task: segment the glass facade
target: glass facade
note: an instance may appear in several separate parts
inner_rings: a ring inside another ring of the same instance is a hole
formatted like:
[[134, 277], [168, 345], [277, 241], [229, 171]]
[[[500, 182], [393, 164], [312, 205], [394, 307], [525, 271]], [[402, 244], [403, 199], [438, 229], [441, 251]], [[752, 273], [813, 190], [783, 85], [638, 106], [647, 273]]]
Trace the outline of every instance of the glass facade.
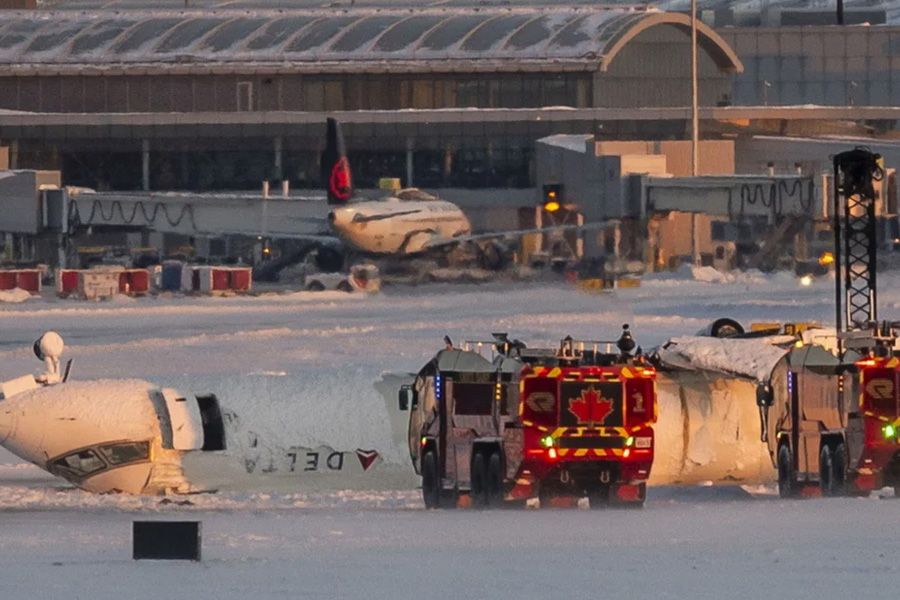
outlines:
[[591, 107], [591, 74], [586, 72], [564, 73], [541, 73], [504, 73], [463, 75], [433, 74], [420, 76], [391, 74], [324, 76], [190, 76], [14, 77], [0, 78], [0, 108], [54, 112], [180, 112], [270, 110], [300, 111], [428, 109], [477, 107], [482, 108], [523, 108], [547, 106]]

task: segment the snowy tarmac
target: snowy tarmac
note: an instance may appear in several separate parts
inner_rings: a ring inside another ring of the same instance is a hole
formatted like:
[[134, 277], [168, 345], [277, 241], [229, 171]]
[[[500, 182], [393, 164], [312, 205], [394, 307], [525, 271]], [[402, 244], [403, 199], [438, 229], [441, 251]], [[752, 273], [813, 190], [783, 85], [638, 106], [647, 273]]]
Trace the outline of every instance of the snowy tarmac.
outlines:
[[[526, 510], [493, 512], [423, 511], [418, 491], [309, 492], [299, 478], [295, 490], [189, 496], [190, 506], [131, 496], [94, 496], [73, 489], [4, 452], [0, 460], [0, 597], [87, 598], [472, 598], [610, 597], [651, 598], [755, 598], [775, 594], [792, 598], [873, 597], [891, 593], [898, 576], [896, 523], [900, 502], [889, 498], [781, 501], [766, 493], [749, 495], [735, 489], [653, 488], [644, 511]], [[373, 382], [385, 371], [416, 371], [440, 346], [445, 333], [457, 341], [486, 338], [491, 331], [504, 331], [532, 343], [555, 343], [566, 334], [591, 338], [615, 338], [622, 323], [631, 323], [638, 343], [648, 348], [674, 336], [694, 333], [716, 317], [727, 316], [743, 321], [833, 320], [833, 287], [828, 279], [804, 288], [790, 275], [741, 275], [729, 282], [709, 283], [682, 277], [647, 278], [640, 288], [590, 295], [559, 283], [395, 288], [373, 297], [331, 293], [300, 293], [241, 298], [150, 298], [93, 304], [71, 301], [35, 300], [0, 306], [0, 380], [40, 370], [29, 346], [41, 332], [52, 328], [64, 335], [77, 379], [129, 376], [193, 391], [215, 390], [226, 407], [273, 410], [277, 417], [259, 427], [309, 448], [324, 442], [369, 448], [391, 434], [389, 419], [375, 407]], [[201, 565], [130, 561], [130, 522], [158, 518], [202, 519], [205, 557]], [[900, 314], [900, 278], [883, 273], [879, 300], [884, 317]], [[364, 429], [342, 427], [324, 417], [367, 410]], [[292, 415], [298, 406], [309, 420], [299, 423], [276, 415]], [[383, 457], [390, 464], [403, 464], [408, 458], [401, 452]]]

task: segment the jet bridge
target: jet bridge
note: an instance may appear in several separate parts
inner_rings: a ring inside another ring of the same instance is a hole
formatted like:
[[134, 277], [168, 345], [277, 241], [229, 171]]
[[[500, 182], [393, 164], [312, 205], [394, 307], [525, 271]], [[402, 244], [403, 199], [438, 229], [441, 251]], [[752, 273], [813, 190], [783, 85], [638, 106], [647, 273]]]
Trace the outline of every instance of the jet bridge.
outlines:
[[820, 193], [812, 177], [735, 175], [724, 176], [683, 177], [679, 178], [642, 176], [641, 188], [643, 213], [673, 211], [703, 213], [713, 215], [726, 216], [733, 220], [745, 217], [767, 217], [773, 222], [777, 217], [799, 216], [824, 219], [828, 217], [826, 197]]
[[55, 178], [48, 178], [46, 172], [28, 171], [1, 171], [0, 180], [0, 232], [36, 235], [44, 233], [69, 234], [86, 227], [101, 227], [142, 229], [193, 236], [241, 235], [286, 238], [332, 237], [327, 220], [328, 207], [323, 197], [290, 195], [276, 197], [250, 193], [203, 194], [186, 192], [96, 192], [74, 188], [60, 188], [58, 173]]
[[279, 197], [267, 197], [256, 194], [199, 194], [168, 192], [162, 193], [83, 192], [67, 194], [58, 210], [65, 211], [62, 219], [66, 232], [81, 227], [95, 226], [144, 228], [165, 233], [174, 233], [192, 236], [214, 236], [223, 234], [288, 238], [319, 236], [330, 237], [327, 219], [328, 208], [322, 197], [293, 196]]

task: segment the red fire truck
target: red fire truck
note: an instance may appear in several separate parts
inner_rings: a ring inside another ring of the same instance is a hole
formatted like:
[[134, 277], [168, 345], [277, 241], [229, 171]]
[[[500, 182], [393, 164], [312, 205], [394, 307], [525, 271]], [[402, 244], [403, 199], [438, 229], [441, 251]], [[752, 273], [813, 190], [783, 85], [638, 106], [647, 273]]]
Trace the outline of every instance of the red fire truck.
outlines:
[[898, 323], [879, 323], [877, 315], [877, 260], [876, 195], [873, 183], [885, 176], [881, 158], [863, 147], [834, 155], [834, 200], [832, 213], [834, 234], [836, 335], [832, 345], [800, 342], [777, 363], [768, 382], [760, 384], [757, 397], [761, 413], [762, 434], [778, 472], [779, 492], [784, 497], [794, 496], [817, 486], [823, 495], [865, 493], [891, 485], [900, 493], [900, 445], [897, 438], [900, 419]]
[[[800, 495], [806, 488], [817, 487], [823, 495], [862, 494], [890, 485], [900, 494], [900, 397], [898, 393], [898, 375], [900, 371], [900, 358], [889, 356], [861, 356], [849, 349], [841, 360], [819, 345], [801, 345], [791, 350], [776, 366], [769, 383], [760, 390], [760, 404], [764, 411], [763, 434], [778, 472], [780, 494], [784, 497]], [[865, 344], [876, 348], [875, 342]]]
[[612, 502], [635, 506], [643, 505], [654, 454], [654, 426], [657, 416], [655, 370], [631, 354], [635, 345], [627, 328], [617, 342], [580, 342], [566, 337], [556, 349], [531, 349], [498, 333], [490, 342], [466, 343], [492, 349], [492, 360], [475, 350], [453, 348], [449, 342], [419, 373], [414, 383], [400, 390], [400, 410], [410, 410], [409, 436], [411, 459], [421, 478], [426, 507], [455, 506], [460, 494], [468, 494], [475, 507], [493, 507], [538, 496], [543, 507], [557, 497], [588, 497], [592, 508]]

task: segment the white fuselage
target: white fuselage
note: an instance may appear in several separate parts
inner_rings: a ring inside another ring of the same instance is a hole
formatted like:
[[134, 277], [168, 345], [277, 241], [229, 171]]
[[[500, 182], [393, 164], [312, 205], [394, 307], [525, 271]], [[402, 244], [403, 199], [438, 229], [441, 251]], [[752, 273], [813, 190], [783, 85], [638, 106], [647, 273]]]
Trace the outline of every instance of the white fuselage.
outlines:
[[[17, 456], [88, 491], [98, 493], [162, 494], [255, 489], [374, 489], [385, 488], [404, 489], [414, 485], [412, 469], [407, 464], [385, 464], [384, 453], [389, 446], [377, 448], [334, 448], [326, 444], [304, 445], [271, 434], [263, 435], [247, 428], [235, 413], [224, 412], [225, 448], [208, 448], [207, 422], [198, 409], [199, 398], [140, 380], [96, 380], [71, 382], [33, 388], [0, 400], [0, 444]], [[273, 405], [274, 419], [285, 417]]]
[[390, 198], [383, 201], [368, 201], [352, 203], [335, 209], [328, 215], [333, 228], [344, 241], [362, 252], [389, 255], [395, 254], [404, 255], [421, 253], [433, 245], [440, 244], [471, 233], [471, 224], [459, 207], [452, 203], [440, 200], [421, 201]]

